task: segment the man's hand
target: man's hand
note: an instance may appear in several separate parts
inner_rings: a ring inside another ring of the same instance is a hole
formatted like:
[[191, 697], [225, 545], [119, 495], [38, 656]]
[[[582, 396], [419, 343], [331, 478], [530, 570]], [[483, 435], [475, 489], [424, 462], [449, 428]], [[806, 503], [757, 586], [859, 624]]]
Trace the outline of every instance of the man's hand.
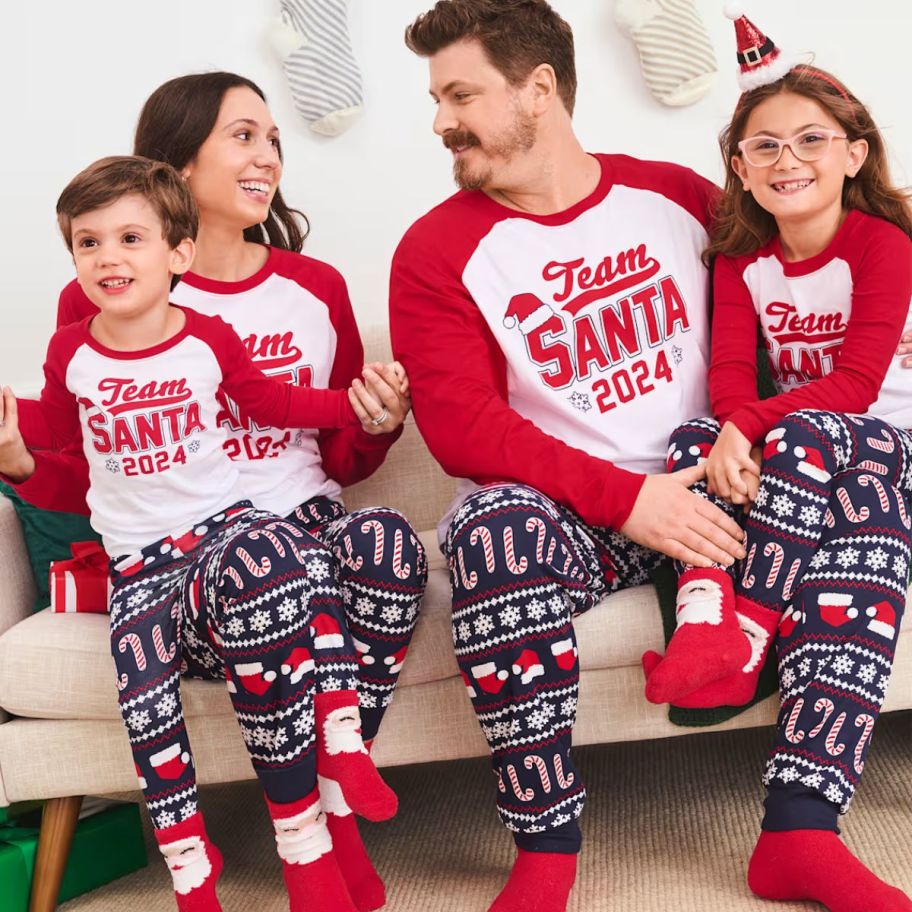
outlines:
[[717, 563], [729, 566], [746, 555], [742, 544], [744, 534], [737, 523], [717, 507], [687, 488], [704, 478], [704, 465], [679, 470], [673, 474], [647, 476], [630, 515], [620, 531], [633, 541], [691, 565], [705, 568]]
[[34, 459], [27, 448], [19, 430], [18, 421], [17, 401], [10, 387], [4, 387], [0, 399], [0, 473], [6, 476], [15, 483], [21, 483], [28, 479], [35, 471]]
[[715, 494], [730, 503], [743, 504], [747, 502], [751, 487], [745, 480], [745, 474], [754, 474], [759, 480], [760, 466], [753, 461], [751, 443], [734, 424], [726, 421], [705, 463], [708, 493]]
[[912, 368], [912, 332], [905, 332], [902, 336], [895, 355], [902, 357], [901, 364], [902, 368]]

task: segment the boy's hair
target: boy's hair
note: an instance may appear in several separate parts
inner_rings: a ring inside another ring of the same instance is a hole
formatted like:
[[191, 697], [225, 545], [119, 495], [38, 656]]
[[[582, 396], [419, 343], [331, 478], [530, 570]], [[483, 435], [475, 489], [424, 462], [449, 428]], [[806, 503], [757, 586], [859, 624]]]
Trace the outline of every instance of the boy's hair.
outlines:
[[577, 84], [572, 29], [544, 0], [439, 0], [431, 10], [421, 15], [406, 29], [405, 41], [410, 50], [422, 57], [428, 57], [461, 40], [477, 40], [481, 44], [490, 62], [506, 79], [511, 86], [523, 85], [536, 67], [542, 64], [551, 64], [556, 76], [558, 93], [568, 113], [573, 114]]
[[749, 254], [766, 245], [779, 232], [774, 217], [757, 203], [752, 194], [743, 190], [742, 184], [731, 165], [732, 158], [741, 155], [737, 144], [743, 139], [750, 115], [763, 101], [787, 91], [814, 100], [836, 120], [849, 141], [866, 140], [870, 148], [867, 159], [855, 177], [845, 179], [842, 202], [845, 209], [855, 209], [888, 220], [912, 238], [912, 206], [909, 192], [896, 187], [892, 182], [884, 140], [868, 109], [832, 75], [815, 67], [803, 65], [793, 69], [781, 80], [745, 93], [739, 101], [731, 122], [720, 135], [719, 141], [726, 171], [724, 190], [716, 210], [710, 244], [702, 256], [707, 265], [716, 254], [732, 257]]
[[199, 223], [198, 209], [186, 183], [171, 165], [138, 156], [110, 156], [96, 161], [73, 178], [59, 197], [56, 208], [58, 223], [68, 249], [72, 252], [72, 220], [88, 212], [108, 206], [125, 196], [133, 194], [143, 197], [153, 208], [161, 221], [163, 237], [171, 248], [176, 248], [186, 237], [195, 240]]

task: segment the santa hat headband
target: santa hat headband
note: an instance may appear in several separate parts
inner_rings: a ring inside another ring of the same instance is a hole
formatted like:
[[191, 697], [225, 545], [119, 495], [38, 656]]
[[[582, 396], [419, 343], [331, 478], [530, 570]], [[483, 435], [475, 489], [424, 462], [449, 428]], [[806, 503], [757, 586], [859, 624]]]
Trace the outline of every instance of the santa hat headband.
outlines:
[[737, 45], [737, 58], [739, 65], [739, 85], [745, 93], [774, 83], [785, 77], [798, 62], [794, 56], [785, 53], [746, 16], [743, 3], [739, 0], [725, 0], [725, 15], [734, 21]]

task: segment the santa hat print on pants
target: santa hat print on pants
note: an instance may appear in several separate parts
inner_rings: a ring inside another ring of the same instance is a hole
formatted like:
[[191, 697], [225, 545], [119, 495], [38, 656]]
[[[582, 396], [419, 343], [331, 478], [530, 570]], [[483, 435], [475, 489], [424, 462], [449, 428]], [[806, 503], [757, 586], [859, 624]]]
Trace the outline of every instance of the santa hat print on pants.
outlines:
[[261, 696], [269, 689], [272, 683], [276, 678], [276, 673], [272, 670], [264, 672], [264, 666], [260, 661], [255, 663], [239, 664], [234, 666], [234, 672], [233, 676], [244, 689], [251, 693]]
[[519, 675], [522, 683], [528, 685], [535, 677], [544, 675], [544, 669], [539, 656], [534, 650], [526, 649], [520, 655], [512, 667], [514, 674]]
[[314, 636], [314, 645], [316, 649], [330, 649], [341, 648], [344, 644], [344, 640], [339, 623], [329, 614], [322, 613], [315, 616], [311, 622]]
[[310, 653], [306, 648], [300, 647], [296, 647], [282, 665], [281, 670], [283, 674], [289, 676], [291, 685], [299, 683], [305, 674], [314, 671], [315, 667], [315, 663]]
[[167, 780], [174, 780], [179, 778], [184, 772], [190, 760], [189, 753], [181, 750], [180, 744], [174, 744], [169, 747], [150, 756], [150, 764], [160, 779]]
[[734, 20], [737, 44], [737, 58], [739, 66], [739, 84], [743, 92], [748, 92], [763, 86], [772, 84], [785, 77], [798, 61], [794, 56], [785, 53], [745, 15], [745, 4], [739, 0], [728, 0], [725, 4], [725, 13], [728, 18]]
[[892, 642], [896, 634], [896, 614], [894, 609], [887, 601], [882, 601], [867, 608], [865, 614], [870, 620], [867, 626], [868, 630]]

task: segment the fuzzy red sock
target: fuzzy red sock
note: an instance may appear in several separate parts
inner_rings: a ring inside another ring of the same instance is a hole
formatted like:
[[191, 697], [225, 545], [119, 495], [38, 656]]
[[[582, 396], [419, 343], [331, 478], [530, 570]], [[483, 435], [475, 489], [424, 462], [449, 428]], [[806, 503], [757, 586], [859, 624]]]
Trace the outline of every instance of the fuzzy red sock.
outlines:
[[347, 803], [353, 811], [372, 821], [386, 820], [394, 816], [398, 807], [396, 795], [382, 779], [362, 741], [357, 691], [333, 691], [316, 695], [314, 701], [318, 748], [318, 770], [320, 775], [339, 783]]
[[223, 867], [222, 855], [208, 837], [202, 815], [198, 812], [181, 822], [167, 828], [155, 830], [155, 837], [171, 873], [179, 912], [221, 912], [222, 908], [217, 897], [216, 887]]
[[490, 908], [488, 912], [565, 912], [570, 891], [575, 881], [578, 855], [571, 854], [532, 852], [519, 849], [518, 854], [507, 883]]
[[355, 816], [346, 802], [338, 783], [319, 775], [318, 784], [321, 805], [326, 813], [328, 827], [339, 866], [353, 900], [360, 912], [372, 912], [383, 907], [386, 901], [384, 883], [375, 870], [360, 836]]
[[358, 912], [351, 898], [334, 853], [325, 815], [320, 804], [319, 795], [316, 789], [304, 798], [290, 803], [274, 803], [267, 798], [267, 805], [274, 824], [278, 853], [283, 863], [283, 871], [289, 898], [289, 912]]
[[[742, 634], [749, 646], [750, 657], [743, 667], [732, 674], [709, 683], [689, 693], [676, 696], [671, 702], [680, 708], [707, 708], [721, 706], [742, 706], [750, 702], [756, 694], [758, 679], [775, 636], [781, 617], [780, 613], [763, 607], [739, 595], [736, 599], [736, 615]], [[662, 661], [658, 653], [649, 651], [641, 657], [648, 688], [651, 677]]]
[[713, 681], [729, 676], [743, 666], [750, 659], [750, 647], [741, 631], [735, 612], [734, 583], [728, 573], [721, 569], [692, 569], [685, 572], [679, 580], [676, 613], [678, 626], [667, 647], [664, 658], [657, 664], [647, 680], [645, 691], [646, 698], [653, 703], [677, 703], [677, 698], [685, 696]]
[[821, 903], [833, 912], [912, 912], [912, 900], [900, 890], [883, 882], [854, 856], [834, 832], [825, 830], [793, 830], [780, 832], [762, 831], [749, 863], [748, 883], [752, 891], [762, 898], [781, 901], [811, 900]]

